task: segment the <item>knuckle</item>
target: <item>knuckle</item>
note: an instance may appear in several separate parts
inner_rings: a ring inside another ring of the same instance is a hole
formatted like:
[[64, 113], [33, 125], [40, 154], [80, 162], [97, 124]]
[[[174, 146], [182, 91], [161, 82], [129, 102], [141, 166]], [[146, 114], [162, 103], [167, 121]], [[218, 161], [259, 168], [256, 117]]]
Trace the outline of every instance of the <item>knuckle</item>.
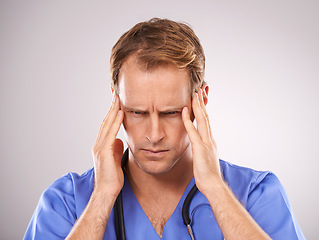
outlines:
[[107, 151], [106, 151], [102, 149], [100, 150], [96, 153], [96, 155], [97, 159], [101, 160], [106, 158], [107, 154]]
[[106, 124], [107, 120], [109, 116], [109, 113], [108, 112], [106, 116], [103, 120], [102, 125], [103, 128]]
[[94, 144], [91, 149], [92, 154], [95, 155], [98, 151], [98, 145], [96, 144]]
[[201, 114], [198, 119], [199, 121], [203, 122], [207, 122], [207, 117], [206, 119], [205, 115]]
[[110, 146], [112, 146], [114, 141], [115, 141], [115, 137], [109, 135], [112, 133], [109, 132], [106, 137], [105, 140], [105, 141], [104, 145], [107, 150]]
[[204, 110], [204, 115], [207, 120], [209, 119], [209, 116], [207, 112], [205, 111]]

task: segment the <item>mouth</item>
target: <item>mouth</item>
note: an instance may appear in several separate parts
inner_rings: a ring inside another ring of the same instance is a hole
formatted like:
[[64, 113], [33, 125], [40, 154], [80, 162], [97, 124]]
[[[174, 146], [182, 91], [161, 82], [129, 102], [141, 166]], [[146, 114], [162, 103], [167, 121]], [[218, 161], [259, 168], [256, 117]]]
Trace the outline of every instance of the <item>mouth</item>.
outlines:
[[162, 149], [141, 149], [146, 155], [153, 156], [161, 156], [168, 152], [168, 150]]

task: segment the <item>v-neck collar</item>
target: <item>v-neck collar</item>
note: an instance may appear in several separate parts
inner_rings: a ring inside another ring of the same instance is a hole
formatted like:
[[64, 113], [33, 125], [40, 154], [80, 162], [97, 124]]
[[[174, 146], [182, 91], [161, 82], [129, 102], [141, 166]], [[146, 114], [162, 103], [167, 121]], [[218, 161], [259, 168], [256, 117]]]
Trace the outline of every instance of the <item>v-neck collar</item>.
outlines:
[[141, 239], [168, 240], [183, 239], [182, 235], [188, 236], [186, 227], [183, 223], [182, 214], [182, 207], [186, 197], [188, 193], [194, 185], [194, 177], [192, 178], [177, 205], [172, 214], [167, 221], [164, 226], [162, 238], [160, 238], [137, 199], [126, 176], [125, 177], [123, 191], [123, 206], [125, 226], [127, 239]]

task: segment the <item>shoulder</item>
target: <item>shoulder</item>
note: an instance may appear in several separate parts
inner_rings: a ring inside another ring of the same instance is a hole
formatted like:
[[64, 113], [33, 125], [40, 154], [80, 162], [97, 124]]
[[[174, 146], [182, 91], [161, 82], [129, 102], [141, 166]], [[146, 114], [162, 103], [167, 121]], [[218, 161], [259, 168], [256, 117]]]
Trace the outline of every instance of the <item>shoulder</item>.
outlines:
[[220, 163], [224, 178], [236, 196], [259, 225], [274, 239], [305, 239], [299, 225], [295, 218], [292, 210], [285, 190], [277, 176], [273, 173], [269, 171], [258, 171], [248, 168], [235, 165], [222, 160], [221, 159]]
[[288, 198], [284, 188], [278, 178], [273, 172], [269, 171], [260, 171], [245, 167], [240, 166], [227, 162], [223, 160], [220, 160], [221, 170], [223, 174], [225, 180], [236, 196], [245, 206], [248, 209], [259, 199], [269, 200], [277, 197], [288, 203]]
[[245, 206], [249, 196], [251, 192], [255, 190], [262, 182], [266, 183], [267, 187], [271, 186], [273, 187], [277, 186], [281, 186], [280, 182], [276, 176], [272, 172], [268, 171], [260, 171], [245, 167], [236, 165], [220, 159], [220, 164], [222, 173], [225, 180], [236, 196]]
[[261, 171], [255, 170], [251, 168], [241, 166], [225, 161], [220, 159], [219, 161], [220, 161], [221, 170], [226, 181], [228, 181], [226, 180], [232, 181], [234, 178], [238, 180], [239, 179], [243, 180], [244, 179], [251, 181], [256, 181], [260, 180], [272, 172], [266, 171]]
[[40, 199], [40, 204], [49, 204], [52, 208], [57, 209], [66, 208], [70, 208], [68, 212], [72, 212], [76, 220], [77, 214], [78, 205], [85, 200], [90, 197], [93, 188], [94, 180], [94, 172], [92, 168], [80, 175], [76, 173], [71, 172], [61, 177], [52, 183], [43, 193]]
[[47, 190], [51, 191], [55, 189], [60, 193], [66, 196], [72, 196], [72, 200], [75, 207], [75, 214], [77, 219], [79, 217], [86, 206], [89, 200], [93, 190], [94, 184], [94, 169], [92, 168], [80, 175], [76, 173], [71, 172], [62, 177], [53, 183]]
[[80, 176], [78, 173], [70, 172], [63, 176], [59, 178], [55, 181], [44, 191], [43, 195], [48, 195], [53, 194], [64, 193], [70, 195], [74, 195], [76, 191], [80, 188], [87, 187], [91, 184], [91, 180], [95, 179], [94, 178], [94, 174], [93, 167], [82, 174]]
[[91, 169], [81, 175], [74, 173], [69, 173], [53, 182], [42, 194], [39, 201], [36, 209], [32, 217], [26, 232], [24, 239], [60, 239], [56, 236], [61, 236], [62, 240], [66, 237], [76, 220], [80, 215], [85, 207], [91, 195], [93, 184], [92, 180], [94, 179], [93, 173], [93, 169]]
[[248, 168], [237, 166], [221, 160], [221, 167], [223, 170], [224, 177], [234, 193], [257, 223], [267, 232], [272, 239], [305, 239], [305, 238], [294, 215], [285, 190], [277, 176], [273, 173], [269, 171], [258, 171]]

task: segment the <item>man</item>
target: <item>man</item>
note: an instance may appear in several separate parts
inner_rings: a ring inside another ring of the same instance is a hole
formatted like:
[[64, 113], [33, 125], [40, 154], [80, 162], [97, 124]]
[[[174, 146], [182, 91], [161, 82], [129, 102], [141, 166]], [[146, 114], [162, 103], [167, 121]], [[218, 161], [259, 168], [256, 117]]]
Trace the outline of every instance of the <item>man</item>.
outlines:
[[[94, 168], [81, 175], [71, 173], [54, 182], [43, 194], [25, 235], [25, 239], [115, 239], [121, 235], [119, 231], [124, 229], [127, 239], [191, 239], [187, 232], [193, 230], [192, 239], [297, 239], [305, 239], [293, 215], [285, 192], [278, 179], [271, 172], [260, 172], [234, 165], [218, 159], [217, 152], [205, 106], [208, 100], [209, 87], [204, 81], [205, 56], [196, 34], [187, 25], [164, 19], [153, 19], [147, 22], [139, 23], [121, 37], [112, 49], [111, 64], [113, 101], [110, 109], [102, 124], [93, 148]], [[184, 226], [182, 215], [182, 205], [188, 193], [195, 183], [198, 189], [193, 197], [186, 215], [191, 221], [188, 228]], [[115, 137], [122, 123], [129, 151], [123, 156], [123, 142]], [[119, 194], [119, 202], [123, 204], [124, 223], [118, 220], [121, 216], [116, 215], [113, 207]], [[123, 172], [121, 166], [121, 158], [124, 162]], [[196, 118], [197, 128], [192, 124]]]

